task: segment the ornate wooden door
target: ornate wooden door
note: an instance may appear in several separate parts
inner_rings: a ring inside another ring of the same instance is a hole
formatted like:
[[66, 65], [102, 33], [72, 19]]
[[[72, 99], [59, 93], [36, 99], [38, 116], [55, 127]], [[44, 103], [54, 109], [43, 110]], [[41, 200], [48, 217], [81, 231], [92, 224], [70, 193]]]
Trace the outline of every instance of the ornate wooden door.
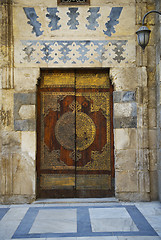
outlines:
[[38, 87], [38, 92], [37, 103], [38, 107], [37, 114], [37, 180], [37, 193], [38, 197], [102, 197], [112, 196], [114, 192], [113, 185], [114, 171], [113, 154], [112, 111], [112, 90], [107, 72], [102, 70], [64, 70], [44, 71], [42, 74], [40, 84]]

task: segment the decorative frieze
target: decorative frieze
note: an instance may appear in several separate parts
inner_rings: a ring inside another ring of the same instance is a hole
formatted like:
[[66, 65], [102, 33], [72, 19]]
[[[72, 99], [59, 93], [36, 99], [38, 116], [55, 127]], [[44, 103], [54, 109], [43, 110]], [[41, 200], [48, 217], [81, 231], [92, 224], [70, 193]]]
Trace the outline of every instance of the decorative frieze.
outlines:
[[[15, 54], [17, 63], [30, 65], [34, 64], [38, 65], [46, 64], [53, 65], [70, 64], [74, 66], [82, 64], [84, 65], [88, 64], [92, 66], [93, 65], [101, 63], [107, 64], [113, 64], [128, 63], [128, 43], [126, 40], [96, 41], [98, 40], [90, 41], [56, 41], [52, 40], [48, 41], [42, 40], [22, 40], [19, 44], [20, 49], [21, 47], [20, 53], [19, 51]], [[19, 57], [16, 55], [19, 54]]]

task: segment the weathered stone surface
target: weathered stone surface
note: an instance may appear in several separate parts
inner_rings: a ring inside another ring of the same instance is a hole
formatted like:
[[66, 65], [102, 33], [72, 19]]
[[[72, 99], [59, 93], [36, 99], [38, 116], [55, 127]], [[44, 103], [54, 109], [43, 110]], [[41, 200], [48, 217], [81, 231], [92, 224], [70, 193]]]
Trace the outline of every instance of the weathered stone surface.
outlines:
[[113, 99], [114, 103], [127, 102], [131, 102], [135, 101], [135, 92], [133, 91], [114, 91], [113, 94]]
[[118, 118], [114, 118], [114, 129], [123, 128], [137, 128], [137, 117], [122, 117]]
[[12, 175], [13, 181], [13, 194], [28, 195], [34, 195], [35, 193], [35, 161], [30, 157], [28, 153], [24, 153], [22, 154], [14, 154], [13, 157], [13, 177]]
[[140, 171], [145, 171], [143, 170], [148, 171], [149, 171], [149, 149], [140, 149], [136, 151], [136, 163], [137, 169]]
[[150, 151], [149, 149], [150, 163], [150, 170], [152, 171], [156, 171], [158, 167], [157, 164], [157, 149], [151, 149]]
[[19, 92], [30, 91], [36, 91], [37, 78], [39, 77], [40, 73], [38, 68], [24, 68], [20, 67], [22, 68], [15, 68], [14, 77], [14, 85], [15, 91]]
[[115, 150], [115, 166], [116, 170], [122, 170], [126, 171], [130, 170], [130, 171], [134, 170], [133, 171], [137, 169], [136, 160], [136, 151], [135, 149], [132, 149], [128, 150]]
[[149, 133], [149, 148], [152, 149], [156, 149], [157, 147], [157, 133], [156, 129], [152, 130], [150, 128]]
[[138, 148], [143, 149], [148, 149], [149, 147], [149, 135], [148, 128], [138, 128], [137, 131], [137, 144]]
[[115, 148], [118, 149], [123, 149], [121, 150], [128, 149], [135, 149], [136, 147], [136, 130], [134, 129], [116, 129], [114, 130], [115, 142]]
[[150, 109], [148, 110], [149, 114], [149, 128], [152, 128], [150, 129], [155, 128], [157, 127], [156, 114], [156, 109]]
[[35, 119], [35, 105], [23, 105], [20, 107], [19, 114], [21, 119]]
[[[36, 98], [35, 93], [15, 93], [14, 96], [14, 129], [17, 131], [35, 131], [36, 127], [36, 125], [35, 114], [33, 114], [33, 104], [34, 106], [36, 102]], [[25, 114], [29, 115], [28, 116], [28, 119], [22, 119], [19, 113], [19, 111], [23, 110], [23, 108], [25, 108], [21, 106], [26, 106], [25, 105], [29, 107], [27, 107], [28, 111], [30, 109], [31, 111]], [[20, 108], [22, 107], [22, 109]]]
[[137, 115], [137, 108], [136, 103], [132, 102], [134, 103], [114, 103], [114, 114], [115, 118], [120, 117], [136, 117]]
[[117, 171], [116, 169], [116, 182], [115, 180], [116, 186], [116, 192], [137, 192], [138, 190], [138, 175], [137, 171]]
[[116, 193], [116, 197], [121, 200], [124, 201], [130, 201], [128, 202], [133, 201], [148, 201], [152, 200], [150, 198], [150, 194], [145, 192], [141, 193], [143, 192], [129, 192], [131, 193], [127, 192], [123, 192], [125, 193], [120, 192], [118, 193]]
[[3, 155], [15, 153], [19, 152], [21, 143], [21, 134], [18, 132], [13, 132], [15, 131], [10, 132], [6, 131], [1, 131], [2, 143], [2, 153]]
[[112, 81], [113, 82], [115, 91], [135, 91], [138, 84], [137, 75], [137, 70], [136, 68], [132, 68], [128, 67], [130, 68], [111, 68], [110, 70], [110, 74]]
[[14, 123], [14, 127], [15, 131], [35, 131], [36, 129], [36, 120], [32, 119], [27, 119], [25, 120], [15, 120]]
[[157, 199], [158, 199], [158, 179], [157, 170], [153, 171], [150, 171], [150, 178], [151, 192], [151, 200], [153, 201]]
[[22, 152], [24, 152], [28, 154], [29, 156], [35, 160], [36, 146], [36, 136], [35, 132], [22, 132], [22, 139], [21, 146]]
[[29, 194], [31, 195], [24, 194], [26, 195], [19, 195], [13, 194], [15, 195], [0, 195], [0, 204], [20, 204], [25, 203], [23, 204], [27, 203], [25, 204], [31, 203], [36, 199], [35, 195], [33, 195]]

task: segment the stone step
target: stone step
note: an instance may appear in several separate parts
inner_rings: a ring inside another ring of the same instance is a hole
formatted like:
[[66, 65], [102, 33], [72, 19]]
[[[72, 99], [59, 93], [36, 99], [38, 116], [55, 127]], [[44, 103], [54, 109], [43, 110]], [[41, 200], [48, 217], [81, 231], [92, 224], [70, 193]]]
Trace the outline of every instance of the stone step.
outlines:
[[106, 203], [115, 202], [119, 202], [118, 199], [117, 199], [113, 197], [109, 198], [69, 198], [65, 199], [67, 198], [61, 199], [51, 199], [53, 198], [47, 199], [38, 199], [31, 204], [53, 204], [62, 203], [60, 204], [65, 203], [71, 203], [69, 204], [74, 203]]

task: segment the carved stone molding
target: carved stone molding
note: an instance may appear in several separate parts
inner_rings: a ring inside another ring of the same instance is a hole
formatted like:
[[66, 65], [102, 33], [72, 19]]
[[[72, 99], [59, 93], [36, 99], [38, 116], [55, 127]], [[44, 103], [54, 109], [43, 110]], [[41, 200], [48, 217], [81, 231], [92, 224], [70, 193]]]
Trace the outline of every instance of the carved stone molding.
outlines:
[[2, 88], [8, 89], [13, 88], [13, 82], [14, 72], [13, 74], [14, 69], [13, 64], [14, 66], [14, 61], [13, 34], [13, 17], [12, 4], [12, 0], [1, 1], [0, 6], [0, 10], [2, 17], [0, 21], [0, 36], [1, 46], [0, 53], [2, 61], [0, 61], [0, 66], [2, 70]]

